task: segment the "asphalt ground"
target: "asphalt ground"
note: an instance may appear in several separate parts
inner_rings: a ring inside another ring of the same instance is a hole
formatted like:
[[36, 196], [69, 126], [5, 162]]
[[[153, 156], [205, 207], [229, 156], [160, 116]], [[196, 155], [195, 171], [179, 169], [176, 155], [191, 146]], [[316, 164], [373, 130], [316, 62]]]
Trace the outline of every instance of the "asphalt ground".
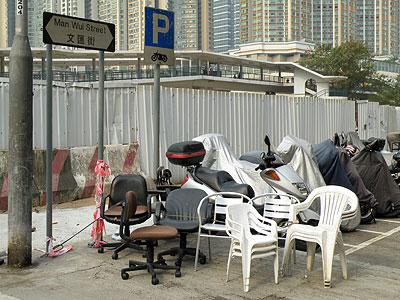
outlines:
[[[377, 219], [375, 223], [359, 226], [355, 232], [343, 233], [348, 267], [348, 280], [343, 280], [339, 258], [335, 256], [332, 277], [332, 289], [324, 288], [320, 253], [316, 254], [314, 271], [306, 271], [306, 257], [304, 252], [297, 251], [297, 263], [291, 266], [291, 275], [279, 278], [279, 284], [273, 284], [273, 258], [257, 259], [253, 261], [249, 293], [243, 292], [240, 258], [232, 261], [230, 282], [226, 282], [226, 266], [229, 241], [225, 239], [213, 239], [212, 244], [212, 260], [203, 265], [199, 265], [199, 270], [195, 273], [193, 257], [186, 257], [182, 263], [182, 278], [175, 278], [173, 271], [160, 271], [158, 277], [160, 282], [157, 286], [151, 285], [151, 276], [145, 271], [131, 272], [128, 280], [121, 280], [120, 270], [128, 266], [128, 259], [145, 260], [137, 250], [127, 249], [121, 252], [118, 260], [111, 260], [111, 250], [99, 255], [96, 249], [88, 247], [90, 240], [90, 228], [66, 244], [72, 245], [73, 250], [56, 258], [42, 257], [40, 252], [33, 251], [33, 266], [21, 269], [10, 268], [6, 265], [0, 266], [0, 299], [131, 299], [207, 299], [211, 300], [240, 299], [280, 300], [295, 299], [400, 299], [400, 219]], [[65, 234], [60, 240], [67, 238], [70, 232], [75, 232], [92, 219], [93, 206], [53, 210], [55, 235]], [[5, 251], [7, 243], [7, 234], [4, 229], [7, 214], [0, 214], [0, 253]], [[44, 212], [38, 212], [33, 214], [33, 222], [37, 229], [33, 234], [41, 235], [45, 229]], [[160, 241], [155, 253], [179, 245], [178, 240]], [[111, 234], [115, 232], [116, 227], [108, 227], [106, 240], [111, 241]], [[189, 246], [195, 246], [197, 237], [195, 233], [189, 237]], [[45, 245], [44, 238], [33, 238], [33, 244]], [[207, 255], [207, 243], [205, 239], [201, 243], [201, 250]], [[174, 257], [165, 257], [169, 264], [174, 263]], [[280, 261], [284, 252], [280, 249]]]

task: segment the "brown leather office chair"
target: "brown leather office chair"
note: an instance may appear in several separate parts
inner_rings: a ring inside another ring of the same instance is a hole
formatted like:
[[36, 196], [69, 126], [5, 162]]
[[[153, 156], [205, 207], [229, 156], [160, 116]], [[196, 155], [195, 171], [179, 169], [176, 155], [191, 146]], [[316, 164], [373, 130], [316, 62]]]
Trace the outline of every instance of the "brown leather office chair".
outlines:
[[[154, 195], [158, 195], [166, 192], [162, 191], [148, 191], [146, 181], [142, 176], [134, 174], [123, 174], [115, 177], [112, 182], [109, 194], [101, 199], [100, 214], [101, 218], [110, 223], [119, 225], [122, 211], [122, 205], [125, 200], [126, 194], [129, 191], [133, 191], [136, 193], [137, 205], [136, 214], [125, 225], [125, 236], [130, 234], [129, 226], [142, 223], [151, 217], [150, 197]], [[103, 253], [105, 248], [112, 248], [114, 251], [112, 255], [112, 259], [118, 259], [118, 253], [128, 247], [125, 241], [116, 242], [101, 244], [98, 250], [99, 253]]]
[[181, 277], [180, 266], [168, 266], [164, 260], [160, 260], [154, 261], [154, 248], [156, 241], [163, 239], [170, 239], [178, 237], [178, 232], [176, 228], [168, 226], [146, 226], [138, 228], [128, 235], [125, 230], [125, 228], [129, 223], [131, 218], [134, 218], [137, 210], [137, 198], [135, 192], [129, 191], [126, 195], [126, 200], [123, 205], [123, 209], [120, 224], [120, 235], [128, 247], [132, 246], [137, 247], [135, 241], [145, 241], [146, 262], [144, 262], [133, 260], [129, 260], [129, 267], [121, 270], [121, 276], [123, 280], [127, 280], [129, 277], [128, 271], [147, 270], [152, 276], [152, 284], [155, 285], [159, 283], [154, 270], [159, 269], [167, 270], [171, 269], [175, 269], [175, 277]]

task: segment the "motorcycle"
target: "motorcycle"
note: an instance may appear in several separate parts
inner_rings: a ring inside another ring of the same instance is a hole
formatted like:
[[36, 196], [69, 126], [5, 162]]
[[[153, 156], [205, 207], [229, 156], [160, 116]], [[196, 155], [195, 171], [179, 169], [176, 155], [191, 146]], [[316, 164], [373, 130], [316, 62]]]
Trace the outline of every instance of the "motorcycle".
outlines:
[[264, 141], [267, 146], [267, 153], [258, 151], [253, 151], [242, 155], [239, 159], [252, 163], [256, 163], [259, 165], [255, 168], [255, 172], [260, 170], [260, 176], [267, 185], [271, 187], [274, 192], [281, 193], [285, 193], [296, 197], [301, 201], [305, 200], [310, 191], [304, 181], [294, 170], [290, 165], [284, 163], [282, 159], [275, 153], [271, 151], [271, 144], [268, 135], [265, 135]]
[[[203, 190], [208, 194], [225, 191], [243, 193], [251, 198], [256, 195], [273, 191], [292, 195], [303, 201], [307, 196], [309, 191], [304, 182], [291, 167], [285, 164], [277, 157], [273, 159], [268, 136], [265, 140], [269, 150], [266, 155], [263, 151], [262, 156], [252, 153], [244, 155], [241, 160], [237, 159], [229, 147], [224, 135], [212, 134], [208, 134], [196, 138], [191, 142], [185, 142], [187, 147], [195, 147], [191, 150], [183, 151], [182, 143], [178, 143], [170, 146], [167, 153], [167, 158], [171, 163], [180, 165], [186, 167], [186, 179], [182, 184], [182, 188], [199, 188]], [[304, 222], [308, 220], [319, 220], [318, 213], [312, 212], [302, 217]], [[259, 203], [254, 203], [255, 207], [260, 210], [262, 205]], [[227, 157], [214, 157], [213, 154], [223, 154]], [[254, 164], [254, 159], [258, 159], [261, 164]], [[267, 167], [263, 170], [259, 171], [264, 165]], [[256, 172], [255, 167], [259, 167]]]
[[390, 166], [389, 165], [389, 170], [392, 177], [398, 186], [400, 187], [400, 151], [399, 151], [395, 153], [392, 158], [392, 162]]

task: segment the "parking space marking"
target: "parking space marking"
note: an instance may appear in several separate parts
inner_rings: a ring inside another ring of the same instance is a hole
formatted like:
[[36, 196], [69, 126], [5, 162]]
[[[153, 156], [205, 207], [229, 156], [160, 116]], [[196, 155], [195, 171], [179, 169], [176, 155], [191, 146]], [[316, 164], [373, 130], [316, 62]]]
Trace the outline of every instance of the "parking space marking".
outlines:
[[387, 222], [391, 223], [395, 223], [400, 224], [400, 221], [387, 219], [375, 219], [378, 221]]
[[384, 233], [384, 232], [373, 231], [364, 229], [356, 229], [356, 231], [365, 232], [375, 234], [379, 234], [377, 235]]
[[358, 245], [352, 247], [352, 248], [345, 251], [345, 254], [348, 255], [354, 252], [362, 249], [368, 246], [389, 236], [390, 236], [395, 233], [400, 232], [400, 226], [399, 226], [387, 232], [381, 233], [378, 236], [364, 242]]

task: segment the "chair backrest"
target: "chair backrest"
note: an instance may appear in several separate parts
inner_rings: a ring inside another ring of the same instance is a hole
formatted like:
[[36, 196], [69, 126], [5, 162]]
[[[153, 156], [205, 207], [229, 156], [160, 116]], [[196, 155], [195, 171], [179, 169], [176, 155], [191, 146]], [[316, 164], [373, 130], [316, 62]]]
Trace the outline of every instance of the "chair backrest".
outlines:
[[110, 201], [109, 199], [111, 205], [115, 205], [116, 203], [123, 202], [126, 197], [126, 193], [129, 191], [134, 191], [136, 195], [137, 203], [139, 205], [147, 205], [147, 198], [148, 194], [146, 181], [141, 175], [131, 174], [123, 174], [115, 177], [112, 182], [110, 190]]
[[[198, 219], [197, 213], [197, 209], [202, 199], [207, 195], [204, 191], [199, 189], [186, 188], [184, 189], [178, 189], [174, 190], [169, 193], [166, 201], [165, 208], [167, 213], [166, 217], [171, 219], [183, 221], [194, 220]], [[201, 209], [202, 213], [202, 217], [206, 216], [207, 204], [205, 202]]]
[[250, 200], [254, 203], [260, 202], [257, 200], [262, 200], [263, 206], [263, 216], [267, 218], [278, 219], [288, 219], [289, 215], [289, 210], [291, 205], [300, 202], [296, 197], [290, 195], [277, 193], [266, 193], [255, 197]]
[[[229, 236], [240, 241], [242, 240], [243, 236], [251, 236], [251, 229], [257, 230], [262, 223], [259, 220], [261, 217], [257, 210], [251, 205], [244, 203], [240, 203], [238, 204], [232, 204], [227, 207], [226, 224], [226, 231]], [[267, 224], [263, 224], [263, 231], [276, 234], [276, 224], [274, 221], [268, 220]], [[273, 229], [271, 223], [274, 223], [275, 229]]]
[[121, 238], [125, 240], [129, 240], [129, 237], [125, 235], [125, 229], [129, 224], [130, 218], [132, 218], [135, 214], [137, 207], [137, 200], [136, 193], [132, 191], [128, 191], [125, 196], [125, 200], [122, 205], [123, 205], [123, 208], [121, 216], [120, 224], [120, 228], [119, 230]]
[[320, 217], [319, 221], [318, 226], [322, 226], [335, 228], [339, 228], [342, 219], [342, 215], [348, 205], [352, 207], [356, 207], [358, 200], [357, 196], [350, 190], [346, 188], [339, 186], [329, 185], [317, 188], [309, 195], [306, 201], [313, 201], [319, 198], [320, 202]]
[[202, 199], [202, 202], [212, 203], [213, 207], [213, 212], [212, 223], [222, 223], [225, 221], [225, 217], [227, 213], [227, 208], [229, 205], [241, 203], [246, 202], [251, 202], [250, 198], [245, 195], [234, 192], [222, 192], [208, 195]]

